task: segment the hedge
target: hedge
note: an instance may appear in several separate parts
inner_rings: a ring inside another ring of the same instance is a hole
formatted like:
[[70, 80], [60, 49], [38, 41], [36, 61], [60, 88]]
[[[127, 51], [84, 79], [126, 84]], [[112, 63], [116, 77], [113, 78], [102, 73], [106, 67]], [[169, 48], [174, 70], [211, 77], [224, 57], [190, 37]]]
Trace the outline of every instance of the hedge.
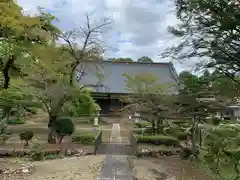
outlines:
[[144, 122], [138, 122], [134, 124], [137, 128], [146, 128], [149, 124], [150, 123]]
[[137, 139], [138, 143], [143, 143], [159, 145], [164, 145], [169, 146], [180, 147], [180, 143], [178, 139], [174, 137], [170, 136], [161, 135], [153, 136], [137, 135]]
[[25, 120], [23, 119], [18, 118], [16, 119], [10, 119], [6, 122], [10, 125], [14, 125], [21, 124], [25, 124]]
[[72, 138], [72, 142], [74, 142], [87, 145], [93, 145], [95, 142], [95, 136], [91, 134], [82, 134], [78, 135], [74, 135]]

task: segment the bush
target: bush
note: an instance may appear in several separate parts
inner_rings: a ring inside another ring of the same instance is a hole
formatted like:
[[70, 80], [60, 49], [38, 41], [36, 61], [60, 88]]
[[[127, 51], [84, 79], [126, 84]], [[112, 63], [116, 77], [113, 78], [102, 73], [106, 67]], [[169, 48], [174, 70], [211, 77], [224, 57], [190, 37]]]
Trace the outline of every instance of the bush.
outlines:
[[219, 125], [221, 123], [221, 119], [219, 118], [213, 118], [212, 120], [212, 124], [215, 125]]
[[24, 119], [20, 119], [19, 118], [15, 119], [9, 119], [7, 122], [7, 124], [11, 125], [24, 124], [25, 124], [25, 120]]
[[26, 131], [24, 132], [23, 132], [19, 134], [20, 140], [24, 140], [25, 142], [25, 146], [28, 146], [28, 141], [30, 141], [33, 137], [34, 133], [31, 131]]
[[154, 136], [137, 135], [137, 139], [138, 143], [145, 143], [158, 145], [162, 145], [171, 146], [180, 147], [180, 143], [177, 138], [170, 136], [166, 136], [162, 135]]
[[183, 148], [180, 154], [180, 156], [181, 158], [187, 160], [185, 159], [189, 159], [189, 158], [192, 154], [192, 150], [190, 148], [186, 147], [184, 148]]
[[36, 161], [40, 161], [44, 159], [44, 153], [45, 155], [43, 148], [43, 146], [42, 145], [38, 143], [34, 143], [30, 149], [30, 155], [32, 159]]
[[82, 144], [91, 145], [95, 143], [95, 139], [94, 135], [90, 134], [83, 134], [81, 135], [76, 135], [72, 137], [72, 142], [76, 142]]
[[65, 137], [63, 136], [71, 135], [74, 131], [74, 125], [71, 119], [65, 118], [60, 119], [56, 120], [56, 121], [54, 125], [54, 129], [57, 134], [57, 135], [59, 139], [59, 143], [61, 143], [63, 138]]
[[5, 132], [4, 133], [0, 133], [0, 144], [5, 144], [6, 141], [10, 138], [11, 134], [12, 133]]
[[177, 140], [187, 140], [189, 135], [189, 133], [187, 132], [176, 132], [176, 133], [172, 135], [177, 138], [179, 139]]
[[138, 128], [145, 128], [149, 125], [148, 124], [147, 122], [137, 122], [139, 123], [135, 123], [135, 126]]

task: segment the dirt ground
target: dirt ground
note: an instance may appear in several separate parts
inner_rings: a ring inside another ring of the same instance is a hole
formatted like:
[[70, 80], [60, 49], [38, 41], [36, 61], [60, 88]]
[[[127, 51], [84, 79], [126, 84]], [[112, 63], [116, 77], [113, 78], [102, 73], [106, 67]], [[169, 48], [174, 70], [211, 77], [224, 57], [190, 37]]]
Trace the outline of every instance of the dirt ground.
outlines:
[[[35, 168], [34, 172], [31, 175], [22, 177], [14, 176], [16, 177], [2, 178], [5, 180], [59, 180], [92, 180], [96, 180], [97, 176], [99, 176], [99, 172], [100, 168], [101, 167], [103, 162], [104, 156], [84, 156], [82, 157], [77, 157], [67, 158], [55, 160], [50, 160], [39, 162], [34, 162]], [[12, 168], [14, 163], [12, 162], [13, 163], [8, 163]], [[17, 167], [17, 163], [15, 161], [15, 167]]]
[[192, 162], [182, 160], [178, 157], [171, 156], [163, 156], [163, 157], [156, 159], [158, 158], [143, 157], [145, 158], [135, 158], [133, 157], [129, 158], [129, 162], [132, 168], [133, 168], [133, 172], [136, 179], [137, 180], [178, 180], [178, 178], [182, 178], [184, 180], [214, 180], [207, 172]]

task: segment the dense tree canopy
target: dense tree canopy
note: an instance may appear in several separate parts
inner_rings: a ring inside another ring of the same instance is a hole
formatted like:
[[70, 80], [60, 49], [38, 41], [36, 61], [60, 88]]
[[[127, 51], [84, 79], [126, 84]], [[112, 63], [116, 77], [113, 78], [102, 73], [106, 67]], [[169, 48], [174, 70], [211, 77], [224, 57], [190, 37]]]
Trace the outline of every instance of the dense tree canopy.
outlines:
[[224, 74], [232, 78], [239, 75], [240, 65], [240, 58], [239, 50], [240, 46], [239, 42], [240, 36], [240, 3], [235, 0], [231, 0], [227, 1], [223, 0], [214, 0], [210, 1], [200, 0], [193, 1], [189, 0], [176, 0], [177, 17], [182, 22], [176, 27], [169, 27], [170, 32], [177, 36], [183, 38], [183, 41], [177, 46], [167, 49], [164, 55], [173, 57], [181, 60], [185, 59], [190, 61], [192, 56], [193, 57], [199, 58], [198, 66], [215, 69]]

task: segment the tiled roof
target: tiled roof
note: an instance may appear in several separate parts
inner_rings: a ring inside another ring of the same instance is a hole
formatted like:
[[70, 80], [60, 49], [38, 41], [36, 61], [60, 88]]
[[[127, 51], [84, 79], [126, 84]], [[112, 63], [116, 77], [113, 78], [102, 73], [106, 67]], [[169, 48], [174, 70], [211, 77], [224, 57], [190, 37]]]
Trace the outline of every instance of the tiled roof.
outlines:
[[172, 63], [155, 63], [133, 62], [123, 62], [101, 61], [102, 62], [96, 61], [90, 61], [84, 62], [78, 67], [77, 73], [77, 77], [79, 78], [79, 83], [89, 87], [93, 87], [93, 92], [100, 92], [105, 93], [103, 92], [116, 93], [131, 93], [126, 90], [125, 85], [126, 78], [122, 74], [135, 75], [147, 73], [151, 73], [155, 75], [159, 78], [162, 83], [170, 83], [179, 84], [178, 76], [174, 68]]

